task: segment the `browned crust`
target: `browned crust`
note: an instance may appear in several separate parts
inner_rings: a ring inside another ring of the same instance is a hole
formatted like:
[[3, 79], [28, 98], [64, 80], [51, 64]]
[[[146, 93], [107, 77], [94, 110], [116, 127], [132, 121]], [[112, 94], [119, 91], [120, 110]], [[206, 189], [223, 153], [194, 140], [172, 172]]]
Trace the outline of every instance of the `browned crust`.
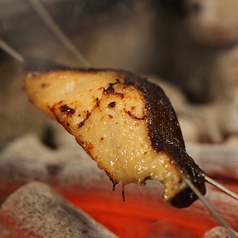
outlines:
[[[198, 188], [203, 195], [206, 193], [204, 173], [194, 161], [186, 152], [185, 145], [182, 134], [176, 114], [169, 100], [162, 89], [157, 85], [154, 84], [131, 73], [126, 73], [124, 81], [124, 85], [132, 85], [139, 89], [143, 95], [146, 103], [148, 132], [153, 148], [158, 152], [165, 152], [171, 160], [171, 164], [181, 171], [180, 172], [190, 179], [193, 184]], [[180, 208], [188, 206], [196, 200], [197, 196], [193, 193], [189, 187], [177, 194], [170, 202], [173, 205]]]
[[[150, 138], [152, 147], [158, 152], [164, 152], [170, 157], [171, 165], [178, 169], [184, 177], [188, 177], [191, 181], [200, 191], [204, 195], [206, 192], [204, 176], [204, 173], [194, 161], [186, 152], [185, 145], [176, 114], [169, 100], [162, 89], [159, 86], [152, 83], [127, 71], [111, 69], [92, 69], [73, 69], [76, 71], [92, 73], [96, 73], [102, 71], [112, 71], [118, 73], [118, 78], [115, 78], [115, 83], [121, 83], [125, 86], [134, 86], [141, 92], [144, 97], [146, 104], [147, 115], [144, 119], [147, 121], [149, 138]], [[197, 196], [192, 192], [190, 188], [186, 188], [178, 194], [170, 201], [172, 205], [180, 208], [188, 206], [196, 200]], [[114, 84], [110, 84], [108, 88], [103, 92], [109, 94], [114, 92]], [[69, 108], [65, 112], [72, 112]]]

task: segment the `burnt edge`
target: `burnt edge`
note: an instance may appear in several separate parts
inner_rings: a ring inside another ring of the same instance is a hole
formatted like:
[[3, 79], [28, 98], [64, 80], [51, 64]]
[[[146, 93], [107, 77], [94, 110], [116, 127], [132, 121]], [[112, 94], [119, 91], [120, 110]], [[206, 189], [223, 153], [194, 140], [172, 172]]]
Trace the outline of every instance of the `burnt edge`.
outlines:
[[62, 114], [66, 114], [67, 116], [71, 116], [75, 113], [75, 109], [71, 108], [66, 104], [64, 104], [60, 106], [60, 110]]
[[[124, 77], [124, 85], [127, 86], [131, 85], [139, 89], [145, 99], [147, 114], [148, 131], [152, 146], [157, 152], [163, 151], [169, 156], [172, 165], [178, 169], [184, 176], [188, 177], [191, 181], [199, 190], [203, 195], [206, 193], [204, 173], [194, 161], [186, 152], [184, 140], [182, 134], [176, 114], [168, 98], [160, 87], [131, 73], [127, 73], [120, 76]], [[174, 207], [183, 208], [189, 206], [198, 198], [194, 192], [188, 187], [186, 188], [174, 196], [170, 202]]]

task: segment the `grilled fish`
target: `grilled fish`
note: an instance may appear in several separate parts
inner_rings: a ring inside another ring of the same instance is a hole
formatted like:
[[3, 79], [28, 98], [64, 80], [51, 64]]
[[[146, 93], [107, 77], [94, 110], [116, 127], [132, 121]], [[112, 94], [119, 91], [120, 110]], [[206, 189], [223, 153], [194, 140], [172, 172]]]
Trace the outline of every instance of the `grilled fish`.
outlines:
[[128, 71], [107, 69], [77, 69], [67, 70], [63, 69], [45, 72], [30, 72], [24, 80], [24, 88], [30, 101], [51, 117], [63, 125], [66, 130], [74, 136], [76, 140], [89, 155], [92, 159], [96, 161], [99, 168], [104, 170], [114, 185], [122, 181], [123, 189], [126, 184], [133, 183], [144, 185], [148, 179], [160, 181], [165, 186], [163, 197], [165, 201], [178, 208], [186, 207], [193, 203], [197, 198], [196, 194], [190, 189], [184, 181], [187, 177], [203, 195], [206, 193], [204, 173], [194, 161], [186, 152], [185, 145], [176, 114], [168, 98], [160, 87]]

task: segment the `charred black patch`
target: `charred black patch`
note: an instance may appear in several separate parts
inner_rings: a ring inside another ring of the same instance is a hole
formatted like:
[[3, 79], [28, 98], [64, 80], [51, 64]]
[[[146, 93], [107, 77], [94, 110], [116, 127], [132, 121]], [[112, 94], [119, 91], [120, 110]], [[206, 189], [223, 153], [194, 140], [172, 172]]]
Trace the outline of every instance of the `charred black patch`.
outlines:
[[65, 104], [61, 106], [60, 105], [60, 110], [63, 114], [72, 115], [76, 112], [75, 111], [73, 108], [71, 108]]
[[109, 84], [108, 88], [105, 89], [104, 87], [104, 93], [109, 94], [115, 93], [114, 85], [118, 84], [119, 83], [120, 83], [119, 79], [115, 79], [116, 82], [112, 83]]
[[[118, 183], [119, 182], [113, 182], [115, 181], [111, 180], [113, 184], [113, 185], [112, 189], [114, 193], [116, 186]], [[108, 176], [109, 176], [109, 175], [108, 174]]]
[[107, 89], [104, 89], [104, 92], [108, 94], [114, 93], [115, 91], [114, 87], [113, 86], [117, 83], [110, 83]]
[[116, 102], [111, 102], [107, 105], [112, 108], [116, 106]]
[[88, 118], [90, 117], [91, 113], [92, 112], [87, 111], [86, 116], [86, 118], [77, 125], [80, 127], [84, 126], [85, 123]]
[[141, 118], [136, 117], [134, 114], [133, 115], [131, 111], [126, 111], [124, 108], [124, 112], [128, 114], [128, 115], [134, 119], [139, 120], [144, 120], [148, 117], [145, 115]]
[[95, 98], [97, 99], [94, 101], [96, 101], [96, 105], [94, 106], [99, 107], [100, 106], [100, 102], [99, 98]]
[[86, 117], [87, 120], [91, 114], [88, 110], [87, 112]]
[[78, 124], [80, 128], [81, 127], [84, 126], [85, 122], [85, 120], [82, 121]]
[[106, 89], [104, 89], [103, 94], [110, 95], [116, 95], [120, 97], [122, 100], [124, 98], [124, 94], [119, 92], [116, 92], [113, 86], [116, 84], [117, 84], [117, 82], [115, 83], [110, 83], [109, 87]]

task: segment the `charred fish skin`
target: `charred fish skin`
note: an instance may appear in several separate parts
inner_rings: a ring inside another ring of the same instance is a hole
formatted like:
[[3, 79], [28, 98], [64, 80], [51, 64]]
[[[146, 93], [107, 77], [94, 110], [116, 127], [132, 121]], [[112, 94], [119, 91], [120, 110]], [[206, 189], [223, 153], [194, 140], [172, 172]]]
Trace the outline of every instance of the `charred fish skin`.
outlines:
[[[206, 195], [205, 178], [204, 173], [194, 161], [186, 152], [186, 151], [179, 149], [174, 149], [174, 151], [170, 154], [172, 155], [174, 154], [173, 158], [177, 158], [174, 161], [174, 165], [181, 170], [181, 171], [192, 183], [200, 192], [202, 195]], [[186, 187], [186, 188], [182, 190], [177, 194], [170, 200], [170, 204], [178, 208], [184, 208], [189, 206], [195, 201], [198, 199], [197, 195], [188, 187]]]
[[[150, 82], [135, 75], [128, 73], [125, 77], [124, 85], [133, 85], [139, 89], [144, 96], [147, 107], [149, 117], [148, 120], [148, 133], [151, 140], [151, 145], [158, 153], [162, 151], [166, 153], [169, 157], [173, 166], [180, 170], [183, 175], [190, 179], [197, 189], [198, 188], [202, 195], [206, 194], [204, 173], [194, 161], [186, 152], [185, 144], [176, 114], [168, 98], [161, 87]], [[188, 186], [173, 197], [169, 202], [172, 205], [178, 208], [184, 208], [189, 206], [199, 198], [195, 194]]]
[[129, 183], [145, 184], [145, 180], [152, 179], [162, 182], [165, 186], [164, 199], [172, 205], [179, 208], [187, 207], [198, 198], [184, 182], [182, 178], [187, 178], [205, 195], [204, 174], [191, 158], [187, 155], [183, 138], [176, 114], [168, 98], [160, 87], [127, 71], [110, 69], [72, 69], [46, 72], [36, 72], [29, 74], [25, 81], [25, 89], [30, 100], [49, 116], [63, 125], [68, 132], [75, 136], [76, 140], [97, 163], [99, 167], [105, 171], [112, 181], [114, 185], [121, 181], [125, 185]]

